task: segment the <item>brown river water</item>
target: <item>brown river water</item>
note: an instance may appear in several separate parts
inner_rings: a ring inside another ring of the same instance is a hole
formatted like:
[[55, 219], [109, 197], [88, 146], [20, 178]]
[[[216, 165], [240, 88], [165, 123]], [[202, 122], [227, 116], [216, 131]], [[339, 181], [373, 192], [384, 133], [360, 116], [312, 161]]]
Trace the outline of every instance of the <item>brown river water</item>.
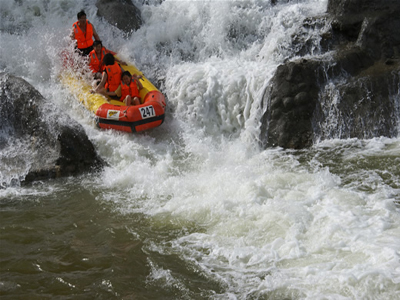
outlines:
[[[0, 200], [0, 261], [1, 265], [0, 284], [0, 299], [185, 299], [201, 298], [211, 293], [205, 291], [212, 287], [218, 290], [218, 285], [200, 275], [197, 271], [189, 267], [173, 254], [160, 255], [152, 251], [147, 244], [149, 240], [163, 242], [166, 236], [172, 237], [178, 234], [169, 228], [160, 228], [151, 224], [151, 220], [139, 213], [122, 215], [113, 211], [109, 204], [96, 200], [96, 193], [81, 186], [74, 180], [60, 180], [53, 183], [53, 192], [46, 191], [46, 195], [41, 194], [11, 195], [5, 199]], [[149, 278], [153, 265], [162, 265], [177, 276], [175, 285], [161, 284]], [[38, 188], [37, 184], [32, 191]]]

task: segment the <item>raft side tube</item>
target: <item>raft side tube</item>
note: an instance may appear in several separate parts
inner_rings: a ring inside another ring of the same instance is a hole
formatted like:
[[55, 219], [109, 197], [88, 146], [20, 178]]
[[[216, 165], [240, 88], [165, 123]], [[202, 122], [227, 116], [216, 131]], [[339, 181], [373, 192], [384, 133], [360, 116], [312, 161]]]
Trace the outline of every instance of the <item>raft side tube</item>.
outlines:
[[97, 118], [96, 121], [97, 126], [103, 129], [113, 129], [117, 130], [131, 133], [138, 132], [149, 129], [154, 128], [161, 125], [164, 121], [165, 114], [147, 119], [132, 122], [115, 120], [109, 119]]

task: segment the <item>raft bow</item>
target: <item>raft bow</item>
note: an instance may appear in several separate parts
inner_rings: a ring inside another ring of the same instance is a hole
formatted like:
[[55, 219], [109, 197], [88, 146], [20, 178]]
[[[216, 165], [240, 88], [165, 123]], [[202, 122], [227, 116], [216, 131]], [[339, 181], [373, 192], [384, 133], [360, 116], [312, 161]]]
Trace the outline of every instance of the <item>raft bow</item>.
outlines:
[[90, 94], [91, 88], [89, 84], [78, 78], [78, 76], [63, 74], [62, 81], [68, 88], [89, 111], [93, 112], [96, 117], [96, 123], [100, 128], [107, 129], [113, 129], [126, 132], [138, 132], [160, 126], [164, 120], [166, 104], [164, 95], [133, 65], [122, 66], [125, 71], [129, 71], [133, 75], [142, 75], [141, 81], [143, 88], [140, 90], [141, 104], [134, 106], [127, 106], [121, 101], [111, 99], [99, 94]]

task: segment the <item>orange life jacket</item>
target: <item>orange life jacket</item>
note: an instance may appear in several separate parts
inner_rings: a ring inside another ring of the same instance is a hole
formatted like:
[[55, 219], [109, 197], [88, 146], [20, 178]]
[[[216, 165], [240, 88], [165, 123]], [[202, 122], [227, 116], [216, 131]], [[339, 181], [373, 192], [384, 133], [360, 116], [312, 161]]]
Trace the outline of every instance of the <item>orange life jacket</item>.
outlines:
[[113, 92], [117, 89], [121, 82], [121, 78], [122, 72], [121, 68], [118, 63], [115, 62], [113, 65], [109, 65], [105, 67], [105, 71], [107, 72], [107, 81], [105, 85], [105, 88], [108, 88], [109, 91]]
[[137, 83], [132, 80], [131, 79], [130, 85], [126, 85], [122, 80], [121, 83], [121, 96], [120, 100], [122, 101], [124, 100], [126, 96], [130, 95], [133, 99], [133, 97], [137, 97], [140, 99], [139, 89], [138, 88]]
[[108, 52], [105, 47], [102, 47], [101, 52], [101, 56], [99, 60], [97, 56], [95, 50], [92, 50], [89, 55], [90, 59], [89, 64], [89, 66], [93, 73], [100, 72], [104, 71], [104, 66], [102, 62], [103, 58]]
[[73, 28], [75, 36], [75, 38], [77, 41], [77, 45], [78, 49], [84, 49], [89, 47], [93, 45], [93, 28], [90, 22], [86, 20], [86, 34], [82, 31], [78, 24], [78, 21], [73, 24]]

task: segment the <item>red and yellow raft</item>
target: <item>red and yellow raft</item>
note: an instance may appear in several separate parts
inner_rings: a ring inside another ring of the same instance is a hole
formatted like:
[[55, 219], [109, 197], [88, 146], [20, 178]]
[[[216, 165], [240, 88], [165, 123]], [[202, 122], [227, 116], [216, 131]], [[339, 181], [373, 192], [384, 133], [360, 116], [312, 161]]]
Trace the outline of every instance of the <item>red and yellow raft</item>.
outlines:
[[62, 76], [62, 81], [86, 108], [94, 113], [96, 117], [96, 122], [99, 127], [105, 129], [113, 129], [128, 132], [138, 132], [159, 126], [163, 123], [164, 119], [166, 104], [164, 95], [133, 65], [122, 65], [123, 69], [130, 72], [133, 75], [142, 75], [141, 82], [143, 87], [140, 91], [141, 101], [141, 105], [131, 106], [125, 106], [123, 102], [110, 99], [104, 96], [97, 94], [91, 94], [90, 91], [93, 88], [88, 83], [74, 75], [66, 75]]

